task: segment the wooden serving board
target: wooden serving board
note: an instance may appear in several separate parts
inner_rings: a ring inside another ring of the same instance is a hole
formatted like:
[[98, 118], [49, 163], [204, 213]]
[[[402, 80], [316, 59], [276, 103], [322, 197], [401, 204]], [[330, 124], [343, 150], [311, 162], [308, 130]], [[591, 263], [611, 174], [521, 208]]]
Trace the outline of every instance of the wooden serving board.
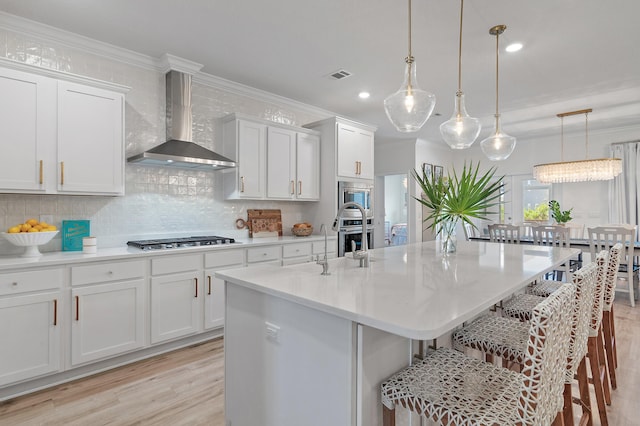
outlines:
[[252, 238], [255, 236], [254, 234], [265, 232], [270, 233], [270, 237], [276, 231], [278, 236], [282, 236], [282, 228], [281, 209], [248, 209], [247, 211], [248, 217], [247, 224], [249, 228], [249, 237]]

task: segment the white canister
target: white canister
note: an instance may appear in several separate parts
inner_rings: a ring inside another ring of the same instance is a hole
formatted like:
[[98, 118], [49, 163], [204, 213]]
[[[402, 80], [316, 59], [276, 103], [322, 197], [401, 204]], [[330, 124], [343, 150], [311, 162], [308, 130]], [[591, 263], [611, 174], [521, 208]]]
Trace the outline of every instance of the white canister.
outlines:
[[88, 254], [93, 254], [97, 253], [97, 238], [95, 237], [89, 236], [91, 237], [83, 237], [83, 253]]

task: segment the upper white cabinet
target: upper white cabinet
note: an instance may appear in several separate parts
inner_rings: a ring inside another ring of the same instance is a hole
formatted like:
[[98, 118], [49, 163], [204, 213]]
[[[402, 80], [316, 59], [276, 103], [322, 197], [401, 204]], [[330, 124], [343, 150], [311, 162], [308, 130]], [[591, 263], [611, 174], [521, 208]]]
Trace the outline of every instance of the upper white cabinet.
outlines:
[[320, 149], [320, 141], [317, 132], [235, 114], [231, 114], [223, 119], [224, 155], [236, 159], [239, 165], [236, 169], [224, 171], [224, 191], [226, 199], [258, 199], [314, 201], [319, 199], [320, 163], [319, 153]]
[[57, 155], [59, 172], [58, 183], [58, 192], [69, 193], [124, 195], [124, 94], [64, 81], [59, 81], [58, 86], [58, 150]]
[[342, 123], [338, 123], [337, 128], [337, 175], [340, 177], [366, 179], [371, 181], [374, 177], [374, 136], [373, 132], [351, 125]]
[[26, 193], [96, 195], [124, 195], [124, 95], [126, 87], [4, 60], [0, 60], [0, 119], [0, 192], [11, 193]]

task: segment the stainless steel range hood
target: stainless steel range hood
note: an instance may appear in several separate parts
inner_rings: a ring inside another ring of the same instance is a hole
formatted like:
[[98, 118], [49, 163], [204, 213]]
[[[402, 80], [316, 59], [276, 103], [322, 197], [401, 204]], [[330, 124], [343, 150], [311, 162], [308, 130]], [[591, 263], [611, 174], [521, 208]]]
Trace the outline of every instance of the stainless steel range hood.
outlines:
[[174, 70], [170, 70], [166, 75], [166, 107], [167, 115], [166, 120], [167, 142], [141, 153], [128, 158], [128, 162], [147, 165], [209, 170], [215, 170], [236, 167], [236, 162], [192, 142], [191, 83], [192, 75]]

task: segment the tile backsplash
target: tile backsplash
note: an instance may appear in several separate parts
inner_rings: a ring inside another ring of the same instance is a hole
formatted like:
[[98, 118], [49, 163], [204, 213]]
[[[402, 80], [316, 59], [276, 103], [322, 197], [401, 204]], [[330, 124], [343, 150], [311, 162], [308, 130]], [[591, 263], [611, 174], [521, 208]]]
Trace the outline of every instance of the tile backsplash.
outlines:
[[[235, 237], [247, 237], [247, 231], [235, 229], [235, 219], [246, 218], [246, 210], [253, 208], [278, 208], [282, 210], [284, 228], [288, 230], [288, 226], [303, 219], [304, 204], [291, 202], [225, 201], [222, 196], [222, 172], [206, 172], [127, 164], [125, 193], [123, 197], [38, 195], [0, 194], [0, 231], [31, 218], [39, 219], [42, 214], [53, 218], [53, 224], [59, 227], [64, 219], [87, 219], [91, 221], [91, 233], [98, 238], [99, 247], [123, 246], [130, 239], [150, 238], [171, 235], [186, 235], [205, 232]], [[89, 52], [0, 28], [0, 56], [35, 65], [122, 84], [132, 88], [126, 95], [125, 142], [126, 158], [165, 142], [165, 92], [164, 75], [159, 72], [93, 54]], [[214, 151], [221, 151], [219, 119], [230, 113], [237, 112], [281, 123], [298, 126], [327, 117], [297, 110], [288, 105], [279, 105], [194, 82], [192, 100], [194, 142]], [[21, 253], [23, 249], [11, 245], [6, 241], [0, 239], [0, 255]], [[61, 250], [61, 240], [58, 235], [40, 251]]]

